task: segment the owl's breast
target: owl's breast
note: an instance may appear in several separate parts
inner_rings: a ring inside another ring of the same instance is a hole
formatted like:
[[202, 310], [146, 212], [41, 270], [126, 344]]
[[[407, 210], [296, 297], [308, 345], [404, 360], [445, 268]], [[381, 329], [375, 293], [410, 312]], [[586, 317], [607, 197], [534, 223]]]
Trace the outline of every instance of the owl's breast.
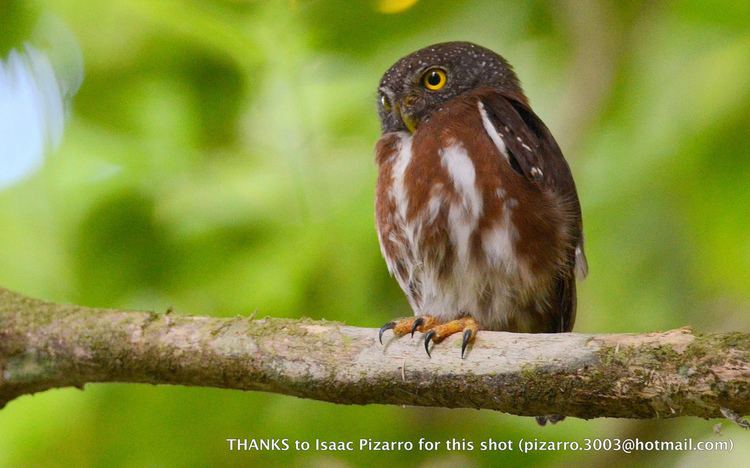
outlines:
[[376, 198], [376, 213], [379, 241], [390, 272], [395, 276], [417, 314], [426, 313], [451, 318], [462, 315], [478, 315], [484, 326], [499, 329], [524, 329], [512, 312], [541, 297], [538, 292], [547, 290], [564, 255], [566, 233], [560, 227], [561, 206], [555, 195], [541, 191], [519, 176], [500, 154], [483, 126], [477, 102], [459, 101], [435, 113], [412, 134], [402, 132], [383, 135], [377, 145], [377, 159], [379, 170]]

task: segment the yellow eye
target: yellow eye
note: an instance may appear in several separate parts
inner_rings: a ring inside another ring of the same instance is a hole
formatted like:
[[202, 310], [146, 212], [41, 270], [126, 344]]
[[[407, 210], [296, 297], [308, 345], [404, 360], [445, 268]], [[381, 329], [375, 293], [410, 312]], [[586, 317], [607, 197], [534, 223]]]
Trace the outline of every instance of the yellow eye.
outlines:
[[429, 90], [433, 91], [437, 91], [443, 88], [447, 81], [447, 77], [445, 71], [441, 69], [437, 68], [433, 68], [426, 71], [422, 78], [422, 82], [423, 86]]
[[391, 105], [389, 100], [387, 96], [383, 94], [382, 93], [380, 97], [381, 105], [385, 111], [386, 112], [390, 112], [391, 110]]

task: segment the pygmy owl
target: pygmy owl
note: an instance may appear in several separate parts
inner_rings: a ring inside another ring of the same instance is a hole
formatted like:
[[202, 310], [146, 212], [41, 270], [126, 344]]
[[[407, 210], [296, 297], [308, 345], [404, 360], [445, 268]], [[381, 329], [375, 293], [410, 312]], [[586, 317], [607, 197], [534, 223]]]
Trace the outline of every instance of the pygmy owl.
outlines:
[[576, 276], [583, 278], [587, 269], [583, 246], [581, 209], [570, 169], [550, 131], [532, 110], [510, 63], [490, 50], [467, 42], [450, 42], [427, 47], [398, 60], [383, 76], [378, 87], [378, 112], [383, 133], [375, 148], [379, 172], [376, 193], [376, 223], [381, 250], [390, 271], [406, 295], [415, 316], [389, 322], [380, 331], [381, 343], [384, 331], [391, 329], [398, 336], [421, 331], [428, 355], [431, 342], [437, 343], [454, 333], [463, 332], [461, 357], [480, 329], [516, 332], [567, 332], [573, 328], [576, 310]]

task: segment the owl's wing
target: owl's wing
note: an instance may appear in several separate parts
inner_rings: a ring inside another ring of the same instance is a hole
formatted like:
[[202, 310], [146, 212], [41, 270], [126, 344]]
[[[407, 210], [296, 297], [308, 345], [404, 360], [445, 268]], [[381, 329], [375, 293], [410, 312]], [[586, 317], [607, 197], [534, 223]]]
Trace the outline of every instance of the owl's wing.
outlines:
[[551, 331], [571, 331], [575, 319], [576, 299], [575, 281], [577, 276], [581, 278], [585, 277], [588, 269], [583, 246], [581, 209], [571, 171], [550, 131], [541, 120], [529, 107], [524, 99], [513, 95], [492, 90], [482, 96], [480, 109], [485, 127], [489, 123], [494, 129], [499, 140], [494, 143], [504, 149], [512, 168], [532, 183], [544, 190], [550, 190], [560, 195], [568, 204], [575, 220], [572, 231], [574, 249], [568, 254], [568, 265], [558, 278], [556, 305], [558, 322]]

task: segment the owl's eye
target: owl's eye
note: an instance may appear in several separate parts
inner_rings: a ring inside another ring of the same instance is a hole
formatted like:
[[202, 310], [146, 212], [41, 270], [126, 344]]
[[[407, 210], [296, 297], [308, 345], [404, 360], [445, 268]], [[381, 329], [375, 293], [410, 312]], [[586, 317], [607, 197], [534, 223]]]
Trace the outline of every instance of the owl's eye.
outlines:
[[391, 110], [391, 106], [390, 101], [386, 95], [381, 93], [380, 100], [381, 105], [385, 111], [386, 112], [390, 112]]
[[423, 86], [429, 90], [433, 91], [437, 91], [443, 88], [447, 81], [447, 77], [445, 71], [441, 69], [437, 68], [433, 68], [426, 71], [422, 78], [422, 82]]

